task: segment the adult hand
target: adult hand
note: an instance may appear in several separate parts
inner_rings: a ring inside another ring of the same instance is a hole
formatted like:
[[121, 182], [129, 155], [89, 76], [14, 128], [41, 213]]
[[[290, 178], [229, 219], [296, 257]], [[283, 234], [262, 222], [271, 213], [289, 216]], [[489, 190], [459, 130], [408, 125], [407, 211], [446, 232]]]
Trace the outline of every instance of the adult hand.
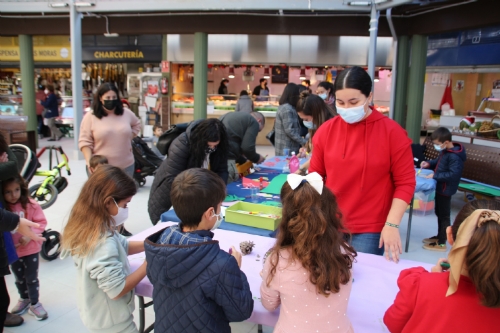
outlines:
[[19, 226], [18, 227], [17, 232], [18, 232], [22, 235], [27, 237], [34, 241], [39, 242], [44, 242], [46, 239], [39, 234], [35, 234], [32, 230], [31, 228], [40, 228], [40, 224], [32, 222], [24, 218], [20, 218]]
[[0, 155], [0, 163], [8, 162], [8, 156], [6, 152], [5, 152], [1, 154]]
[[421, 168], [422, 168], [426, 169], [430, 167], [430, 163], [425, 161], [424, 161], [420, 163]]
[[387, 261], [391, 260], [398, 264], [399, 260], [399, 256], [402, 252], [401, 238], [399, 233], [399, 229], [394, 227], [388, 226], [386, 225], [382, 230], [380, 238], [379, 247], [380, 249], [384, 244], [384, 255]]
[[261, 155], [260, 154], [259, 162], [258, 160], [257, 164], [260, 164], [264, 162], [265, 161], [265, 157]]
[[441, 266], [441, 263], [445, 262], [448, 263], [448, 259], [446, 258], [440, 258], [437, 263], [436, 265], [431, 268], [431, 272], [436, 273], [441, 273], [447, 270]]
[[242, 254], [236, 250], [234, 246], [231, 246], [232, 251], [231, 255], [235, 258], [237, 262], [239, 267], [241, 268]]

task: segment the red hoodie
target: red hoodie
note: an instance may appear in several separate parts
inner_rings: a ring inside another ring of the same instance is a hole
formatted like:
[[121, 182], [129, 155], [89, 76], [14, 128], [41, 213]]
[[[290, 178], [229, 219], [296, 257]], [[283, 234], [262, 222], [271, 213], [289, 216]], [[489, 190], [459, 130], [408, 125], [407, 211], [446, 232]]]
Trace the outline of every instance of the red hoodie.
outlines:
[[404, 130], [394, 121], [374, 110], [365, 120], [352, 124], [348, 124], [339, 116], [328, 121], [321, 126], [313, 137], [313, 152], [309, 172], [317, 172], [326, 179], [326, 186], [336, 195], [338, 203], [344, 217], [344, 224], [351, 233], [379, 233], [384, 226], [394, 198], [398, 198], [409, 203], [413, 196], [416, 184], [411, 145], [411, 141]]

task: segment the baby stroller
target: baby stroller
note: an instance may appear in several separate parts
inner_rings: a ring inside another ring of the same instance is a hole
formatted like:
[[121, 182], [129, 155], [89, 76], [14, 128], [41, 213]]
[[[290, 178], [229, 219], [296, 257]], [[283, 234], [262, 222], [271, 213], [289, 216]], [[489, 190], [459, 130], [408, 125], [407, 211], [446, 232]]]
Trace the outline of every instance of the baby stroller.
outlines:
[[[26, 146], [19, 144], [11, 144], [9, 147], [16, 157], [18, 162], [18, 168], [20, 175], [24, 178], [27, 183], [29, 183], [35, 174], [36, 170], [41, 166], [36, 155]], [[42, 245], [40, 254], [42, 258], [48, 261], [52, 261], [58, 257], [60, 253], [60, 242], [61, 236], [59, 232], [47, 228], [41, 235], [47, 240]]]
[[135, 137], [132, 141], [132, 145], [135, 164], [134, 176], [133, 177], [137, 184], [141, 187], [146, 184], [146, 179], [145, 177], [149, 176], [154, 175], [159, 167], [163, 161], [162, 159], [158, 157], [140, 137]]

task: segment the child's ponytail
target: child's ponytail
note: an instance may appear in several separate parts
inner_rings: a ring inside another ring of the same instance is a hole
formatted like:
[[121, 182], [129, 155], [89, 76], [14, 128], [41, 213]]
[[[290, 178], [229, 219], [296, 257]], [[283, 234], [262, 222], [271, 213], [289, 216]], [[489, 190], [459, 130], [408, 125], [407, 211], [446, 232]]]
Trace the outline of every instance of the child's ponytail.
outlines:
[[499, 263], [500, 253], [500, 223], [494, 220], [489, 220], [476, 229], [470, 240], [465, 257], [465, 264], [468, 270], [469, 276], [478, 292], [481, 296], [481, 302], [484, 306], [494, 308], [500, 307], [500, 267]]

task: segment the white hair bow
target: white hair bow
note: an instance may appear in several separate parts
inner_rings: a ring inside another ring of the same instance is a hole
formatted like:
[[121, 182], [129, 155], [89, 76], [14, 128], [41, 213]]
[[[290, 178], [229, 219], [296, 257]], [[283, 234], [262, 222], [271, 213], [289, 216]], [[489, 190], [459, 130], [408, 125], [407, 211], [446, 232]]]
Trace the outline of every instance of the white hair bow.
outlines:
[[296, 174], [289, 174], [287, 177], [287, 181], [291, 188], [294, 190], [301, 184], [303, 180], [307, 181], [321, 196], [324, 184], [322, 178], [316, 171], [305, 176], [303, 176]]

